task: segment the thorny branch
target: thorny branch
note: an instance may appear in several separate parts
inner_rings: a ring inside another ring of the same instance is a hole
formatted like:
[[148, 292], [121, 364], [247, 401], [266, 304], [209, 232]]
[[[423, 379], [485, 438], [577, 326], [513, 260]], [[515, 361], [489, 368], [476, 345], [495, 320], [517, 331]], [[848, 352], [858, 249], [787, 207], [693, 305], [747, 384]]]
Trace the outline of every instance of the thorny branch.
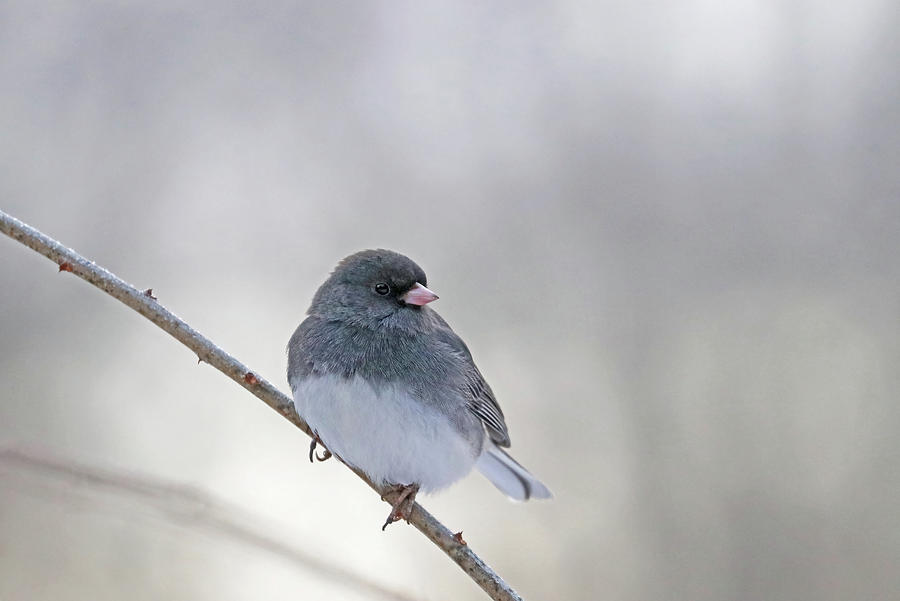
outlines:
[[[70, 272], [107, 293], [141, 314], [197, 354], [198, 358], [219, 370], [272, 408], [308, 435], [312, 436], [309, 427], [295, 411], [292, 400], [258, 374], [226, 352], [164, 307], [157, 301], [151, 289], [139, 290], [104, 268], [87, 259], [39, 231], [0, 210], [0, 231], [56, 263], [60, 272]], [[466, 544], [419, 504], [415, 502], [408, 521], [442, 550], [495, 601], [521, 601], [521, 597]], [[396, 494], [376, 486], [359, 471], [353, 471], [390, 504]]]

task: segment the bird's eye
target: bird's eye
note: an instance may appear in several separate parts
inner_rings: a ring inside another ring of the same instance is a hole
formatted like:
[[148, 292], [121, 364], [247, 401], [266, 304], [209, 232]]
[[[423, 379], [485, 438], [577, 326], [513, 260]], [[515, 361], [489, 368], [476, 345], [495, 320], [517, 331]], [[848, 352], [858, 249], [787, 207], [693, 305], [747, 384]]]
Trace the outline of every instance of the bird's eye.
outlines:
[[377, 294], [383, 296], [387, 295], [390, 291], [390, 287], [385, 283], [377, 283], [374, 288]]

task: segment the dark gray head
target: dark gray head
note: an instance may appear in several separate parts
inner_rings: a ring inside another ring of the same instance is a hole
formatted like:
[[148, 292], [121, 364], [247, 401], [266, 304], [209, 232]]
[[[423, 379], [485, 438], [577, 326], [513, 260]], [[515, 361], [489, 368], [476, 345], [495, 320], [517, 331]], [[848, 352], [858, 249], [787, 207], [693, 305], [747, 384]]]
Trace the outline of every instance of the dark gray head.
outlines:
[[360, 251], [343, 259], [315, 294], [308, 313], [332, 320], [341, 320], [360, 326], [373, 328], [382, 325], [401, 325], [418, 320], [422, 306], [439, 298], [426, 288], [427, 280], [424, 271], [410, 259], [393, 251], [380, 249]]

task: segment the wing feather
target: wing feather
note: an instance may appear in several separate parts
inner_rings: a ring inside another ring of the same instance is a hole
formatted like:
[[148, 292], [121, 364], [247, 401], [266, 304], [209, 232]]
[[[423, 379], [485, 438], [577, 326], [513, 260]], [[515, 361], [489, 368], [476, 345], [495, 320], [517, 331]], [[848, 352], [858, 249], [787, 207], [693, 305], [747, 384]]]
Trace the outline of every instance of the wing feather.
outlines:
[[469, 368], [467, 374], [468, 383], [467, 408], [483, 422], [492, 441], [500, 447], [510, 447], [510, 440], [503, 413], [492, 391], [481, 373], [476, 366], [468, 348], [462, 340], [437, 313], [431, 312], [439, 326], [436, 332], [443, 342], [449, 346], [458, 356], [464, 358]]

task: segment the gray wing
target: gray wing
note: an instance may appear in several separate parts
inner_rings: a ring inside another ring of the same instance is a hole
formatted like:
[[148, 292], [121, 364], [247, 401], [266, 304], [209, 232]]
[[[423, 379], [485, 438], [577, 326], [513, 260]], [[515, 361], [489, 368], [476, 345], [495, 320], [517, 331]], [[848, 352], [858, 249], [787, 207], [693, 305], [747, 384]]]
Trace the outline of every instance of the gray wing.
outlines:
[[467, 403], [468, 409], [482, 420], [486, 427], [492, 441], [500, 447], [510, 447], [510, 440], [503, 414], [490, 388], [473, 362], [470, 377], [469, 386], [472, 396]]
[[468, 348], [462, 340], [436, 312], [432, 311], [435, 320], [439, 325], [436, 332], [440, 339], [451, 348], [454, 353], [465, 359], [469, 369], [466, 374], [468, 390], [467, 408], [482, 421], [487, 430], [491, 440], [500, 447], [510, 447], [510, 440], [503, 413], [490, 387], [475, 364]]

